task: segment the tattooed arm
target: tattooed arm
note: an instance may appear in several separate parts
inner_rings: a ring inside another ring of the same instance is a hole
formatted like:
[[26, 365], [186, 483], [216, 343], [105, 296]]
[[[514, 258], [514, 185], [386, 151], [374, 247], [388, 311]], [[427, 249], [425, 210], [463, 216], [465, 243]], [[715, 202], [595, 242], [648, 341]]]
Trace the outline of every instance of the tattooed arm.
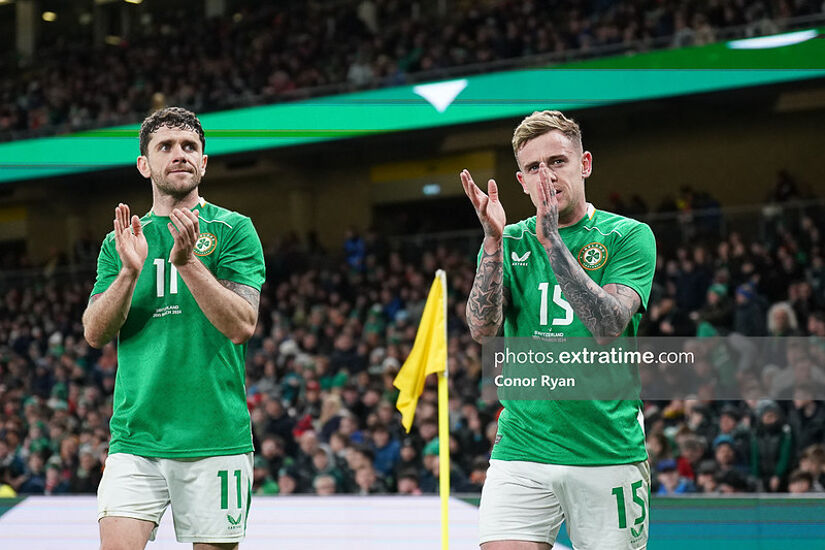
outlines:
[[504, 309], [509, 302], [508, 289], [503, 286], [503, 262], [502, 241], [491, 238], [485, 238], [481, 257], [467, 304], [466, 315], [471, 336], [475, 341], [482, 343], [498, 334], [502, 324]]
[[641, 304], [638, 294], [630, 287], [620, 284], [608, 284], [601, 288], [588, 276], [566, 247], [560, 238], [553, 240], [551, 245], [546, 248], [552, 268], [565, 298], [570, 304], [574, 312], [600, 344], [608, 343], [622, 334]]
[[482, 253], [466, 309], [467, 321], [472, 338], [480, 343], [496, 336], [502, 324], [504, 308], [509, 300], [506, 295], [507, 289], [503, 287], [503, 250], [502, 239], [506, 216], [498, 197], [497, 186], [493, 178], [488, 181], [488, 195], [481, 191], [473, 181], [468, 171], [464, 170], [461, 174], [462, 185], [474, 208], [484, 230], [485, 237], [482, 248]]
[[607, 284], [602, 288], [589, 277], [575, 259], [562, 240], [558, 231], [558, 202], [554, 187], [550, 182], [550, 172], [545, 164], [541, 162], [539, 192], [540, 199], [537, 211], [537, 234], [547, 253], [551, 266], [565, 298], [572, 307], [574, 312], [600, 344], [608, 343], [622, 334], [633, 316], [641, 306], [641, 300], [637, 292], [627, 286], [619, 284]]
[[229, 280], [219, 280], [220, 283], [226, 288], [238, 295], [253, 307], [255, 311], [258, 311], [260, 298], [260, 292], [252, 287]]

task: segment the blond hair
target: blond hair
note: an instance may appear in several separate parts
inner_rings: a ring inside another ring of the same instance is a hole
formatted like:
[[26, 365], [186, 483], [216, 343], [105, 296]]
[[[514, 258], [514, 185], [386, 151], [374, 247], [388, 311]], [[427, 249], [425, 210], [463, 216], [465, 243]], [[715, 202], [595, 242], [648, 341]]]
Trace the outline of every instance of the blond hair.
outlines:
[[520, 149], [529, 141], [553, 130], [558, 130], [577, 145], [582, 150], [581, 130], [578, 124], [572, 119], [566, 117], [562, 112], [555, 110], [534, 111], [523, 120], [514, 131], [512, 141], [513, 151], [517, 161]]

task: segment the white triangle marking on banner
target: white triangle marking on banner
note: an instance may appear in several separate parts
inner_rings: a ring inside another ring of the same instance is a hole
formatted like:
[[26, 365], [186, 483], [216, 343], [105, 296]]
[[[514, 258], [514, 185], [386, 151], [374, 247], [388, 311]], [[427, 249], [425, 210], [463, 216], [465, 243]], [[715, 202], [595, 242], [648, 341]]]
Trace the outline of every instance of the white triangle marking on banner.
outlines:
[[468, 83], [467, 79], [458, 80], [414, 86], [413, 92], [427, 100], [439, 113], [443, 113], [453, 102], [460, 93], [467, 87]]

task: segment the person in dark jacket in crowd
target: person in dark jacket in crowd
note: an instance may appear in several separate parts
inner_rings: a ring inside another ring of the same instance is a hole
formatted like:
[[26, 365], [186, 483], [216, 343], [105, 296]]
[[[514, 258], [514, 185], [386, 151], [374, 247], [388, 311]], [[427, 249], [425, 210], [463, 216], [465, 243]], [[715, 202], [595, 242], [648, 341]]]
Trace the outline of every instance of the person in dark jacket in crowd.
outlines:
[[789, 468], [794, 457], [792, 430], [790, 426], [784, 421], [782, 411], [776, 401], [764, 400], [757, 405], [757, 424], [751, 444], [751, 474], [762, 482], [764, 491], [777, 492], [785, 489]]
[[745, 336], [767, 336], [766, 313], [766, 305], [764, 300], [758, 295], [754, 286], [750, 283], [745, 283], [736, 288], [736, 306], [734, 314], [734, 331]]
[[796, 444], [796, 448], [800, 450], [807, 448], [812, 445], [825, 441], [825, 404], [821, 401], [817, 401], [813, 399], [812, 391], [807, 387], [797, 387], [794, 391], [794, 399], [788, 415], [788, 423], [792, 428]]

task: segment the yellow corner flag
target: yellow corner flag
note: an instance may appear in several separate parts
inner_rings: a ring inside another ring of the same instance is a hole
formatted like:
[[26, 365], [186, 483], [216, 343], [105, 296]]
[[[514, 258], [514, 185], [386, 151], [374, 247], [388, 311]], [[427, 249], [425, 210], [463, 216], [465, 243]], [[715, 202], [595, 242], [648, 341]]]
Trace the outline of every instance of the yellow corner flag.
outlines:
[[402, 423], [408, 434], [411, 429], [418, 400], [423, 391], [426, 377], [430, 374], [445, 372], [447, 362], [446, 309], [445, 272], [439, 269], [431, 287], [411, 352], [394, 380], [394, 386], [400, 390], [396, 405], [402, 416]]
[[400, 390], [396, 405], [402, 416], [402, 423], [408, 434], [411, 428], [418, 400], [423, 390], [426, 378], [429, 374], [438, 373], [439, 479], [439, 487], [441, 506], [441, 550], [449, 550], [449, 528], [448, 507], [450, 484], [449, 424], [447, 370], [447, 312], [446, 275], [443, 270], [438, 270], [427, 299], [412, 350], [394, 381], [394, 386]]

